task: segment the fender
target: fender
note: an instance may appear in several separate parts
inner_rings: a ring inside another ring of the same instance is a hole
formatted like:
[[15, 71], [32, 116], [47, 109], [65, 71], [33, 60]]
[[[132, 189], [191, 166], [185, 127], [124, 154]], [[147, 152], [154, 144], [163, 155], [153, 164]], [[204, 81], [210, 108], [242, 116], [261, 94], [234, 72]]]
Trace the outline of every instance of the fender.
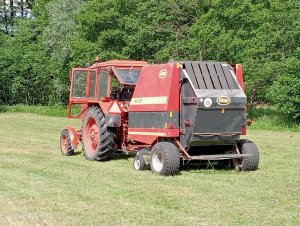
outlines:
[[66, 126], [65, 128], [69, 133], [70, 136], [72, 149], [76, 149], [77, 147], [77, 146], [81, 140], [81, 129], [78, 131], [76, 131], [73, 127], [69, 126]]

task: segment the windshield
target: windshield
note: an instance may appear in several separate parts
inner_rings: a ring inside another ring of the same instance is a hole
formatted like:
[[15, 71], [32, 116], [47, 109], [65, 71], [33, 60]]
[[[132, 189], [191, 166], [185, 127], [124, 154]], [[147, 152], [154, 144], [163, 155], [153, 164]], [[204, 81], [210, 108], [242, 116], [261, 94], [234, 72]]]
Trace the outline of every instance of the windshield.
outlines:
[[131, 84], [135, 84], [137, 81], [140, 74], [141, 69], [140, 68], [130, 69], [118, 69], [116, 68], [115, 70], [120, 79], [122, 79], [123, 84], [124, 83]]

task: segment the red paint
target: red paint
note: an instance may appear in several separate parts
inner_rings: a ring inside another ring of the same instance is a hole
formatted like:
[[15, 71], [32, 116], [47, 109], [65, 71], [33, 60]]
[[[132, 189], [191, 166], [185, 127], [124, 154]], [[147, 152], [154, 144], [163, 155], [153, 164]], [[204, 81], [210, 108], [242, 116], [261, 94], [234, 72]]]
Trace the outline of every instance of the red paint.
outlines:
[[61, 148], [64, 154], [67, 154], [67, 146], [68, 144], [67, 139], [65, 133], [61, 138]]
[[78, 144], [81, 139], [81, 133], [80, 131], [76, 131], [73, 127], [69, 126], [66, 126], [65, 128], [69, 133], [71, 141], [71, 145], [74, 150], [76, 148]]
[[235, 64], [237, 65], [233, 65], [237, 79], [237, 80], [243, 91], [244, 91], [244, 87], [243, 74], [242, 65], [240, 64]]
[[247, 120], [247, 125], [250, 126], [252, 125], [253, 121], [250, 119]]
[[241, 131], [241, 135], [246, 135], [246, 126], [242, 126]]
[[[179, 111], [179, 69], [175, 63], [168, 63], [170, 64], [151, 65], [143, 67], [138, 81], [134, 93], [133, 98], [167, 97], [167, 104], [156, 104], [130, 105], [129, 112], [136, 112], [153, 111], [157, 112], [162, 111]], [[167, 76], [163, 78], [159, 78], [159, 73], [163, 70], [167, 70]]]
[[85, 145], [86, 145], [85, 147], [88, 151], [89, 152], [95, 153], [97, 151], [98, 141], [99, 132], [97, 124], [94, 118], [90, 117], [87, 121], [85, 129], [85, 133], [84, 139], [86, 140]]
[[184, 123], [185, 127], [189, 127], [190, 125], [190, 120], [185, 120]]
[[95, 68], [110, 67], [133, 67], [131, 66], [138, 67], [142, 67], [147, 65], [149, 64], [145, 61], [141, 61], [119, 60], [113, 60], [111, 61], [110, 61], [98, 63], [93, 64], [93, 65], [89, 67], [93, 69]]
[[[154, 144], [152, 143], [158, 139], [156, 138], [163, 137], [179, 137], [179, 129], [167, 129], [149, 128], [128, 128], [128, 138], [134, 140], [147, 144]], [[144, 133], [153, 133], [153, 135], [147, 135]], [[138, 134], [131, 134], [132, 132], [136, 133], [140, 133]], [[154, 134], [156, 133], [157, 135]]]

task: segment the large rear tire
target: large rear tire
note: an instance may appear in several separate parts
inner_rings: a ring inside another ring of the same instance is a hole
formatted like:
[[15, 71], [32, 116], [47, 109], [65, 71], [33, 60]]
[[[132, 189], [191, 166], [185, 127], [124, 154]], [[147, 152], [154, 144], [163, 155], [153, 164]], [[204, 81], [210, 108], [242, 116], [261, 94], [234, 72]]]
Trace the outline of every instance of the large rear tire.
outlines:
[[105, 117], [101, 110], [97, 107], [93, 106], [87, 112], [85, 116], [83, 121], [82, 132], [82, 143], [85, 157], [89, 160], [94, 160], [99, 161], [108, 160], [114, 152], [115, 143], [113, 133], [107, 128], [106, 123]]
[[150, 157], [150, 164], [152, 172], [161, 175], [168, 176], [177, 174], [179, 172], [180, 164], [180, 156], [178, 148], [172, 143], [170, 142], [159, 142], [152, 147]]
[[240, 140], [237, 144], [238, 149], [241, 154], [250, 154], [251, 156], [244, 157], [240, 159], [234, 159], [233, 162], [233, 166], [234, 166], [236, 170], [247, 171], [252, 171], [257, 169], [259, 164], [259, 152], [257, 147], [256, 144], [249, 140]]
[[65, 130], [62, 130], [60, 138], [60, 147], [62, 155], [69, 156], [74, 154], [74, 149], [72, 148], [70, 135], [68, 130], [64, 129]]

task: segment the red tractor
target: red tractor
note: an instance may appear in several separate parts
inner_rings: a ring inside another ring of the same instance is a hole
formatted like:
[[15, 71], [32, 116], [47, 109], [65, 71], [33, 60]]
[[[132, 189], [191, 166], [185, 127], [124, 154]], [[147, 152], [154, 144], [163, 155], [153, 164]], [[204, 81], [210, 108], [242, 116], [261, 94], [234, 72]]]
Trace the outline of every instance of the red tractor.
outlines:
[[[184, 163], [192, 160], [229, 161], [237, 170], [256, 170], [259, 163], [259, 153], [256, 145], [248, 140], [241, 140], [240, 136], [246, 134], [246, 126], [252, 122], [246, 119], [246, 97], [244, 91], [242, 68], [239, 64], [233, 65], [217, 62], [187, 61], [162, 64], [149, 64], [143, 61], [122, 61], [116, 60], [94, 64], [88, 68], [73, 68], [70, 75], [71, 84], [68, 108], [68, 118], [82, 118], [82, 127], [77, 130], [68, 125], [61, 133], [60, 147], [63, 155], [72, 155], [81, 140], [85, 157], [89, 160], [108, 160], [115, 151], [136, 152], [133, 165], [136, 170], [142, 170], [148, 163], [154, 173], [162, 175], [173, 175], [179, 172], [180, 162]], [[78, 114], [73, 114], [77, 110]]]

